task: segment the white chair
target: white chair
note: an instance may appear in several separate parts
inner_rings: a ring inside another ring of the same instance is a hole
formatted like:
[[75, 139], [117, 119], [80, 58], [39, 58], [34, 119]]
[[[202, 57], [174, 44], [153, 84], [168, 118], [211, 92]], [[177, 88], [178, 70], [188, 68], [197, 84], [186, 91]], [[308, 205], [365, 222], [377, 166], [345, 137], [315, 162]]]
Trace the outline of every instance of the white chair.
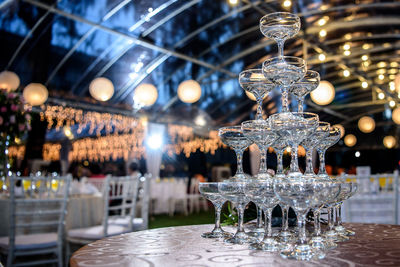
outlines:
[[200, 183], [199, 179], [193, 177], [192, 179], [191, 177], [191, 182], [190, 186], [189, 193], [187, 197], [189, 201], [189, 211], [191, 214], [195, 208], [197, 213], [200, 211], [200, 205], [202, 206], [204, 210], [208, 211], [208, 204], [206, 199], [200, 194], [199, 189], [199, 183]]
[[359, 187], [357, 193], [351, 198], [345, 201], [343, 206], [345, 218], [344, 220], [348, 222], [372, 223], [395, 224], [399, 224], [398, 217], [399, 209], [398, 205], [399, 195], [398, 189], [399, 180], [398, 173], [390, 174], [383, 174], [364, 176], [346, 176], [346, 179], [350, 179], [357, 180]]
[[[62, 245], [64, 230], [65, 215], [67, 211], [68, 192], [71, 180], [71, 176], [63, 177], [10, 177], [10, 195], [9, 236], [0, 238], [0, 248], [2, 253], [7, 254], [7, 261], [6, 266], [25, 266], [40, 265], [56, 263], [61, 267], [63, 260]], [[52, 254], [56, 257], [41, 257], [37, 259], [31, 258], [27, 261], [25, 257], [35, 255], [42, 255], [44, 254], [48, 255]], [[25, 261], [16, 262], [22, 259]]]
[[[122, 177], [113, 177], [107, 176], [105, 179], [104, 202], [104, 213], [102, 223], [103, 224], [85, 228], [72, 229], [67, 232], [67, 242], [66, 246], [67, 250], [66, 254], [68, 260], [70, 253], [70, 243], [84, 245], [105, 237], [131, 232], [133, 228], [133, 223], [135, 216], [135, 212], [138, 189], [139, 177], [126, 176]], [[110, 201], [115, 203], [115, 205], [110, 205]]]
[[[139, 182], [137, 198], [135, 210], [140, 209], [140, 217], [134, 216], [131, 227], [131, 231], [135, 231], [144, 230], [148, 229], [149, 208], [150, 198], [150, 186], [151, 174], [147, 174], [139, 178]], [[108, 224], [122, 225], [120, 226], [129, 227], [129, 218], [125, 217], [125, 218], [110, 219]], [[133, 214], [136, 215], [136, 212]]]
[[[172, 187], [170, 191], [172, 193], [168, 200], [169, 206], [169, 216], [173, 216], [176, 210], [177, 206], [181, 205], [183, 213], [187, 216], [188, 214], [188, 205], [189, 201], [187, 191], [188, 182], [188, 178], [182, 178], [184, 179], [174, 180]], [[167, 184], [168, 186], [171, 184]]]
[[106, 187], [106, 179], [104, 178], [86, 178], [86, 181], [96, 187], [100, 193], [103, 193]]

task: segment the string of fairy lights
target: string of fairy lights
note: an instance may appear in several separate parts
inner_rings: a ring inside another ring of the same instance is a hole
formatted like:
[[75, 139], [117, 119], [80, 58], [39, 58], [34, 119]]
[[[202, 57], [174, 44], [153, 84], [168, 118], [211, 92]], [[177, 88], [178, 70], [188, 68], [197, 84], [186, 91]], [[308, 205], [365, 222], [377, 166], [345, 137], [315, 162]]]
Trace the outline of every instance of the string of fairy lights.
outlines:
[[[64, 134], [71, 140], [72, 148], [69, 153], [68, 161], [83, 161], [85, 160], [101, 162], [120, 159], [128, 160], [141, 158], [146, 155], [145, 143], [148, 121], [144, 118], [129, 117], [124, 115], [108, 113], [103, 113], [61, 106], [51, 105], [42, 106], [40, 117], [42, 121], [47, 121], [47, 126], [49, 130], [64, 131]], [[217, 131], [210, 131], [207, 136], [200, 137], [195, 134], [193, 127], [185, 125], [169, 124], [166, 125], [169, 142], [164, 145], [161, 150], [170, 156], [184, 154], [187, 158], [192, 153], [199, 151], [214, 154], [216, 150], [223, 145], [218, 136]], [[45, 143], [43, 149], [43, 159], [51, 161], [60, 159], [61, 144], [57, 143]], [[19, 159], [23, 159], [25, 152], [25, 146], [22, 145], [9, 147], [9, 156]], [[77, 125], [77, 134], [82, 133], [83, 130], [87, 129], [90, 135], [97, 135], [94, 137], [88, 137], [80, 139], [74, 139], [71, 129], [72, 125]], [[103, 136], [100, 135], [104, 129]]]

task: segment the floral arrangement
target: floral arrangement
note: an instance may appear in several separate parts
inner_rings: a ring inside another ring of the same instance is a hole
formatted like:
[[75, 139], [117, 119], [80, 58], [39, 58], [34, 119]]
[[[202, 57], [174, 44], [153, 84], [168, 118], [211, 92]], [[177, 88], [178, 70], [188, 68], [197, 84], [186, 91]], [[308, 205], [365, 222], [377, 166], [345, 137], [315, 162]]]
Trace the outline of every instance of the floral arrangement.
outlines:
[[9, 137], [12, 143], [16, 138], [21, 138], [25, 134], [27, 130], [30, 130], [30, 125], [31, 117], [29, 113], [32, 110], [26, 105], [22, 96], [18, 94], [13, 92], [9, 92], [3, 89], [0, 89], [0, 135], [2, 138]]

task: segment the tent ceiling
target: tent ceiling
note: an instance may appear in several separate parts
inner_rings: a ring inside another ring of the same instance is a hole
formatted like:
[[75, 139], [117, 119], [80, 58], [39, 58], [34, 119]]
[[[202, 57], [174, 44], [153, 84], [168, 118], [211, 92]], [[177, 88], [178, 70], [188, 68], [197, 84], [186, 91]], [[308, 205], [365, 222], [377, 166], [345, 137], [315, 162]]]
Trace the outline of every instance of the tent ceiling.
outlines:
[[[336, 91], [336, 98], [330, 105], [321, 107], [308, 100], [306, 110], [320, 114], [320, 118], [334, 123], [342, 123], [351, 129], [356, 120], [363, 115], [371, 115], [387, 131], [393, 131], [394, 127], [390, 119], [389, 100], [399, 101], [398, 94], [389, 90], [389, 82], [399, 70], [400, 60], [400, 1], [324, 1], [316, 0], [294, 1], [289, 9], [282, 8], [283, 1], [264, 0], [260, 1], [243, 0], [235, 7], [230, 6], [226, 0], [157, 0], [153, 1], [131, 0], [80, 1], [76, 0], [32, 0], [10, 1], [5, 0], [0, 6], [1, 55], [0, 68], [14, 71], [20, 75], [22, 86], [34, 81], [43, 83], [49, 88], [51, 99], [85, 103], [95, 103], [90, 97], [88, 90], [89, 83], [96, 77], [103, 76], [113, 81], [115, 88], [114, 97], [103, 106], [129, 108], [133, 105], [132, 97], [134, 89], [143, 82], [155, 84], [158, 89], [159, 97], [155, 105], [142, 111], [156, 118], [166, 117], [179, 119], [180, 115], [188, 109], [187, 105], [176, 99], [178, 83], [188, 79], [195, 79], [201, 83], [203, 93], [200, 101], [192, 105], [193, 110], [207, 115], [213, 125], [235, 124], [254, 116], [254, 102], [247, 98], [237, 81], [238, 73], [247, 68], [260, 67], [265, 59], [276, 55], [277, 49], [274, 43], [261, 35], [257, 22], [263, 14], [278, 11], [289, 11], [299, 14], [302, 20], [302, 29], [298, 36], [286, 42], [285, 54], [307, 58], [309, 68], [320, 72], [322, 78], [334, 84]], [[266, 113], [276, 112], [280, 106], [279, 92], [274, 92], [263, 102]], [[345, 44], [349, 44], [351, 53], [347, 56], [343, 54]], [[377, 99], [377, 91], [385, 92], [386, 97], [382, 100]], [[318, 36], [321, 29], [328, 31], [326, 37]], [[351, 76], [343, 77], [343, 69], [350, 70]], [[321, 62], [318, 57], [323, 52], [326, 56], [325, 62]], [[368, 88], [362, 88], [361, 81], [368, 81]], [[326, 19], [326, 25], [318, 25], [319, 19]], [[363, 54], [368, 56], [367, 67], [362, 58]], [[379, 74], [384, 74], [383, 80], [378, 79]]]

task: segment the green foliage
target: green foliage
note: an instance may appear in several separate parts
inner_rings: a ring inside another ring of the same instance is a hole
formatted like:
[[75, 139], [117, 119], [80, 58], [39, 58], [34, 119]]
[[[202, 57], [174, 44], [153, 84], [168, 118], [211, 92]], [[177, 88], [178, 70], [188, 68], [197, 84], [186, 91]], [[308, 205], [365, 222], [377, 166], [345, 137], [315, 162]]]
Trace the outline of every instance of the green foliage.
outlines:
[[236, 209], [234, 210], [231, 203], [229, 202], [228, 201], [227, 208], [228, 213], [223, 212], [221, 220], [222, 221], [221, 225], [224, 226], [233, 225], [233, 226], [237, 223], [238, 219], [238, 215]]

